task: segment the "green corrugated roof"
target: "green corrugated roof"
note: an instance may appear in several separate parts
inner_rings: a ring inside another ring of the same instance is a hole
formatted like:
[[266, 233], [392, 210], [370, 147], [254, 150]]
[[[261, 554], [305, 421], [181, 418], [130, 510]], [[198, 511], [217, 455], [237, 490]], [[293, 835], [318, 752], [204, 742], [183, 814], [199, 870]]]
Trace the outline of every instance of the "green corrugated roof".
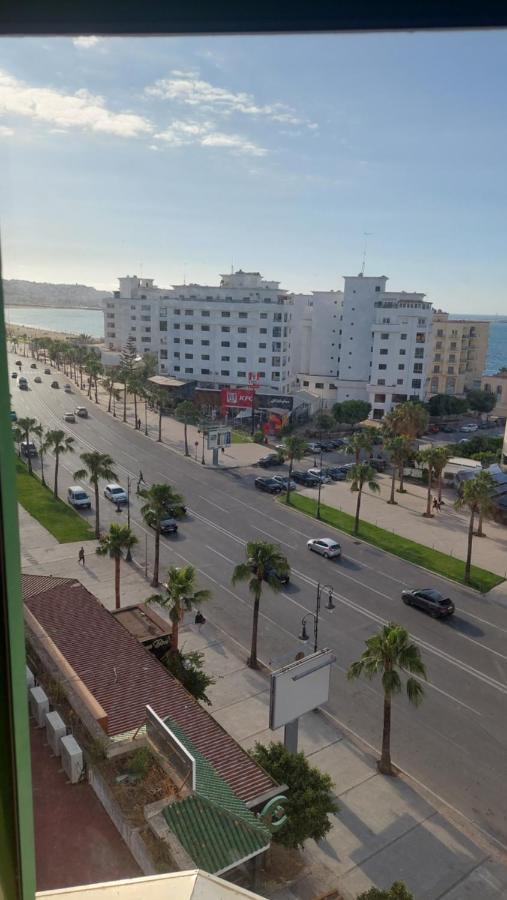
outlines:
[[197, 867], [216, 875], [233, 867], [241, 861], [267, 848], [270, 843], [269, 832], [263, 828], [254, 828], [247, 824], [239, 817], [232, 815], [205, 798], [195, 794], [179, 802], [171, 804], [164, 809], [164, 816], [170, 828], [174, 833]]
[[171, 717], [166, 717], [164, 721], [194, 758], [196, 762], [196, 784], [195, 793], [181, 801], [173, 803], [164, 808], [163, 813], [169, 826], [198, 867], [215, 874], [230, 868], [246, 857], [259, 852], [270, 845], [270, 831], [232, 790]]

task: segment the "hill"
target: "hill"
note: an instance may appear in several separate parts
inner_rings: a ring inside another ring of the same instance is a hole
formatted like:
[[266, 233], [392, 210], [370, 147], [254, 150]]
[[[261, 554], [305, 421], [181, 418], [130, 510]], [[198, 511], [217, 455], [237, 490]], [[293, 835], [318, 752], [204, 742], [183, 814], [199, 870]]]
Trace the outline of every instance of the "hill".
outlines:
[[103, 300], [112, 297], [112, 292], [100, 291], [88, 286], [77, 284], [61, 284], [43, 283], [14, 279], [3, 279], [5, 305], [9, 306], [85, 308], [103, 309]]

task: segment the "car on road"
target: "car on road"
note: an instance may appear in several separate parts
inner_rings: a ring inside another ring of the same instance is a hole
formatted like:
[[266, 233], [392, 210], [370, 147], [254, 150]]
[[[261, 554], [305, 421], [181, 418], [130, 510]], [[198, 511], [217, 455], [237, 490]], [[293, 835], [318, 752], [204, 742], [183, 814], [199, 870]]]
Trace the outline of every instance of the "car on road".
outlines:
[[478, 425], [478, 429], [483, 430], [489, 429], [497, 427], [495, 422], [494, 422], [487, 420], [489, 421], [484, 421], [479, 423]]
[[27, 377], [21, 376], [18, 379], [18, 388], [21, 390], [28, 390], [28, 382], [26, 378]]
[[10, 420], [14, 422], [18, 421], [17, 420], [17, 415], [15, 411], [11, 410], [10, 413]]
[[75, 508], [91, 509], [91, 498], [79, 485], [73, 485], [68, 488], [67, 497], [69, 504]]
[[59, 389], [59, 384], [56, 380], [51, 383], [51, 388]]
[[46, 375], [50, 375], [51, 374], [51, 370], [49, 368], [45, 368], [44, 370], [44, 374]]
[[37, 369], [37, 367], [36, 363], [32, 363], [30, 366], [31, 369]]
[[71, 385], [69, 384], [65, 384], [64, 387], [64, 391], [68, 393], [71, 393], [72, 391]]
[[428, 428], [428, 433], [432, 434], [436, 434], [440, 432], [440, 426], [436, 424], [431, 424]]
[[[276, 481], [281, 485], [282, 489], [286, 491], [288, 486], [289, 480], [287, 476], [279, 475], [274, 475], [272, 479], [274, 481]], [[295, 481], [291, 479], [290, 482], [290, 490], [294, 490], [298, 487]]]
[[306, 452], [309, 453], [320, 453], [320, 449], [321, 449], [320, 443], [314, 442], [310, 442], [307, 444], [307, 448]]
[[402, 600], [406, 605], [418, 607], [428, 612], [435, 618], [440, 618], [452, 615], [455, 611], [454, 603], [436, 590], [431, 588], [423, 589], [403, 590], [401, 596]]
[[327, 558], [335, 558], [341, 556], [341, 546], [334, 539], [326, 538], [322, 538], [318, 539], [311, 539], [307, 542], [307, 546], [310, 551], [315, 552]]
[[344, 439], [339, 438], [333, 439], [328, 443], [332, 444], [334, 449], [338, 449], [342, 447], [346, 446], [347, 442]]
[[475, 423], [465, 423], [467, 424], [463, 424], [460, 428], [460, 431], [465, 433], [470, 432], [474, 432], [478, 429], [478, 425]]
[[[178, 525], [177, 521], [173, 518], [168, 516], [160, 521], [160, 533], [165, 534], [176, 533], [178, 530]], [[147, 516], [146, 519], [147, 523], [150, 527], [155, 528], [155, 522]]]
[[21, 360], [17, 360], [15, 363], [15, 365], [21, 369], [22, 367], [22, 362]]
[[128, 497], [127, 493], [119, 484], [115, 483], [107, 484], [104, 490], [104, 496], [108, 499], [117, 504], [128, 504]]
[[74, 411], [76, 416], [83, 418], [87, 418], [88, 416], [88, 411], [85, 407], [79, 406], [77, 407], [76, 407]]
[[283, 490], [282, 485], [277, 481], [272, 478], [264, 477], [256, 477], [254, 484], [257, 489], [267, 492], [272, 494], [279, 493]]
[[18, 373], [14, 371], [14, 372], [11, 373], [11, 378], [13, 379], [17, 379], [18, 375]]
[[38, 454], [36, 446], [33, 442], [25, 440], [21, 442], [20, 449], [21, 455], [26, 458], [30, 457], [32, 458], [37, 457]]
[[367, 460], [368, 464], [377, 472], [383, 472], [386, 470], [387, 464], [386, 460], [380, 457], [375, 457]]
[[42, 380], [40, 376], [36, 376], [34, 379], [34, 382], [37, 383], [42, 383]]
[[307, 470], [307, 474], [314, 477], [323, 484], [330, 483], [331, 481], [331, 477], [325, 473], [323, 469], [317, 468], [311, 468]]
[[440, 431], [448, 434], [452, 433], [456, 430], [452, 425], [446, 424], [444, 424], [440, 426]]
[[317, 487], [319, 483], [319, 479], [315, 478], [316, 477], [310, 475], [306, 472], [296, 471], [292, 471], [292, 479], [298, 484], [308, 487]]
[[[271, 569], [266, 571], [266, 575], [269, 577], [273, 577], [282, 585], [287, 585], [290, 581], [290, 574], [289, 569], [283, 571], [279, 571], [275, 569]], [[248, 561], [252, 572], [256, 571], [255, 570], [255, 561], [250, 557]]]
[[460, 445], [464, 445], [469, 443], [470, 439], [471, 438], [463, 438], [456, 442]]
[[76, 418], [74, 414], [75, 413], [66, 413], [63, 415], [63, 419], [65, 422], [74, 423], [76, 422]]
[[279, 453], [271, 453], [259, 459], [258, 464], [260, 467], [267, 468], [282, 465], [283, 461]]

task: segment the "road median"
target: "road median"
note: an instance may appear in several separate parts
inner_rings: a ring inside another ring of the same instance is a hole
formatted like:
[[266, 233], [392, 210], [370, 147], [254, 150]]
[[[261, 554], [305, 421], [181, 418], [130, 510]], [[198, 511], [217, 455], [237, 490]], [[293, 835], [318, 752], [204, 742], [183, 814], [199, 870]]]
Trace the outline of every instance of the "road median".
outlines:
[[59, 499], [55, 498], [52, 491], [41, 483], [35, 475], [30, 475], [26, 466], [21, 459], [16, 459], [16, 486], [18, 501], [30, 515], [34, 518], [61, 543], [94, 540], [94, 532], [76, 511]]

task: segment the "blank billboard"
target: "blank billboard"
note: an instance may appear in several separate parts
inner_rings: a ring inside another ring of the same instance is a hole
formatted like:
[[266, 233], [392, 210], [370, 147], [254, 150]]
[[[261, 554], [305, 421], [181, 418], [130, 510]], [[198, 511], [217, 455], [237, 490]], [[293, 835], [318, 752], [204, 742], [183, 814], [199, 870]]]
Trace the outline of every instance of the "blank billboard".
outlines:
[[274, 730], [295, 720], [305, 713], [317, 708], [327, 702], [329, 694], [331, 663], [335, 661], [335, 657], [331, 650], [321, 650], [288, 665], [276, 671], [271, 674], [270, 709], [269, 727]]

